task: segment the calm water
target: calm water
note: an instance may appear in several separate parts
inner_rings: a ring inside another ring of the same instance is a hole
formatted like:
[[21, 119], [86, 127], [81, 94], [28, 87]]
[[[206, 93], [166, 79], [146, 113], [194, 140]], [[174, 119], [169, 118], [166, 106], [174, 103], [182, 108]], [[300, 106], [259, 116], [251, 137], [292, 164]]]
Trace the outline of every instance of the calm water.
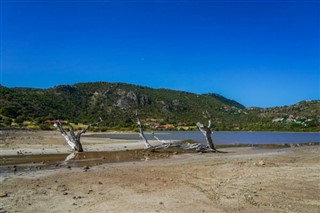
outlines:
[[[320, 133], [305, 133], [283, 132], [240, 132], [224, 131], [219, 132], [214, 132], [212, 135], [214, 142], [221, 145], [236, 144], [280, 144], [299, 143], [320, 142]], [[161, 131], [159, 132], [155, 132], [155, 135], [161, 140], [192, 140], [205, 143], [205, 138], [200, 132], [196, 131]], [[105, 134], [85, 136], [88, 137], [100, 137], [114, 139], [127, 139], [140, 140], [139, 133], [120, 134], [122, 133], [113, 134], [109, 134], [107, 133]], [[151, 133], [146, 132], [147, 139], [153, 139]]]

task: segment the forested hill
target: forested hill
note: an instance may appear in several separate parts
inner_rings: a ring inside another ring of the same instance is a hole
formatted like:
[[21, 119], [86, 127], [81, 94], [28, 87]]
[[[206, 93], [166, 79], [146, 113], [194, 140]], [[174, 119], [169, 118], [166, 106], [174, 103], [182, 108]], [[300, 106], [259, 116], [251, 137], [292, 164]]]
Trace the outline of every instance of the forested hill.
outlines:
[[231, 100], [217, 94], [206, 94], [200, 95], [187, 92], [164, 89], [158, 89], [122, 83], [115, 83], [98, 82], [94, 83], [80, 83], [72, 85], [62, 85], [47, 89], [19, 88], [9, 88], [0, 86], [0, 127], [27, 127], [31, 125], [42, 128], [48, 128], [51, 123], [47, 122], [54, 119], [61, 119], [73, 123], [91, 123], [100, 117], [105, 121], [99, 126], [100, 130], [113, 129], [135, 129], [135, 110], [139, 110], [140, 118], [151, 128], [175, 128], [186, 129], [194, 127], [197, 121], [206, 122], [202, 112], [207, 111], [212, 115], [215, 128], [223, 130], [318, 130], [320, 105], [320, 101], [309, 101], [301, 102], [293, 106], [263, 109], [257, 108], [246, 108], [238, 102]]

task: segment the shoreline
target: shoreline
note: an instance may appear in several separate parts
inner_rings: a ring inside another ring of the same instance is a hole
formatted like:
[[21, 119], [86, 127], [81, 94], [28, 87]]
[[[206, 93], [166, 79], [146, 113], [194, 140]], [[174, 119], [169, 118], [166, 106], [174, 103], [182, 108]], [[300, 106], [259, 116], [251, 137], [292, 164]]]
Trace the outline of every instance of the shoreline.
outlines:
[[[52, 164], [46, 159], [35, 160], [33, 164], [10, 166], [9, 171], [0, 173], [0, 199], [1, 205], [0, 212], [20, 212], [35, 213], [47, 212], [51, 213], [62, 212], [80, 213], [93, 212], [175, 212], [179, 213], [208, 212], [217, 212], [221, 213], [234, 212], [317, 212], [320, 208], [319, 182], [320, 160], [320, 146], [307, 146], [267, 149], [252, 147], [238, 147], [220, 148], [229, 153], [168, 153], [168, 151], [151, 153], [143, 149], [143, 143], [139, 141], [134, 142], [84, 138], [83, 143], [88, 150], [104, 148], [108, 150], [110, 155], [94, 156], [95, 162], [91, 165], [88, 160], [90, 153], [82, 153], [73, 160]], [[58, 132], [12, 132], [5, 138], [0, 136], [0, 149], [25, 149], [36, 146], [41, 149], [64, 149], [68, 151], [69, 147]], [[117, 162], [122, 155], [130, 161]], [[136, 154], [136, 160], [132, 161], [130, 154]], [[50, 164], [54, 169], [46, 169], [45, 166]], [[137, 152], [129, 149], [135, 147], [139, 148]], [[110, 163], [103, 163], [109, 159], [115, 160]], [[112, 150], [127, 150], [116, 153]], [[27, 155], [15, 157], [30, 157]], [[30, 170], [22, 170], [29, 167]]]
[[[47, 131], [37, 130], [27, 131], [21, 130], [17, 131], [13, 130], [7, 131], [0, 130], [0, 156], [29, 155], [37, 155], [41, 154], [45, 155], [50, 154], [71, 154], [73, 151], [58, 131]], [[131, 139], [114, 139], [98, 137], [92, 137], [92, 135], [102, 135], [107, 133], [103, 132], [88, 132], [82, 138], [82, 142], [85, 152], [100, 152], [115, 151], [139, 149], [144, 149], [144, 145], [141, 140]], [[249, 144], [215, 144], [219, 149], [223, 148], [238, 147], [250, 147], [273, 148], [293, 147], [311, 145], [320, 145], [317, 141], [313, 143], [305, 142], [303, 143], [281, 144]], [[148, 141], [153, 145], [158, 145], [159, 143], [155, 140]], [[121, 132], [111, 132], [107, 134], [126, 134]]]

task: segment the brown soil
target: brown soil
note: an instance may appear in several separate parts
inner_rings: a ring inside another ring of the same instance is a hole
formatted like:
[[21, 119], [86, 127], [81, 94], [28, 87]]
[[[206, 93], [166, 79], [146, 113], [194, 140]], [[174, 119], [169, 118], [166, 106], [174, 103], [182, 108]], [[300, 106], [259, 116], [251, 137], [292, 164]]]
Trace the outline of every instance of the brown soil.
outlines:
[[[69, 169], [65, 167], [52, 170], [25, 172], [5, 173], [0, 174], [0, 212], [320, 212], [320, 197], [319, 193], [320, 173], [320, 146], [300, 147], [276, 149], [263, 149], [246, 147], [236, 148], [223, 148], [229, 153], [208, 153], [204, 154], [192, 153], [177, 154], [165, 159], [152, 160], [144, 159], [139, 161], [116, 163], [109, 163], [87, 168], [82, 167]], [[15, 136], [14, 140], [7, 137], [1, 141], [0, 145], [6, 143], [5, 149], [13, 149], [9, 146], [18, 146], [23, 149], [24, 141]], [[55, 143], [43, 142], [44, 149]], [[42, 140], [36, 141], [34, 145], [42, 142], [46, 136], [41, 136]], [[48, 135], [53, 134], [37, 132], [32, 134]], [[90, 149], [90, 142], [85, 145]]]

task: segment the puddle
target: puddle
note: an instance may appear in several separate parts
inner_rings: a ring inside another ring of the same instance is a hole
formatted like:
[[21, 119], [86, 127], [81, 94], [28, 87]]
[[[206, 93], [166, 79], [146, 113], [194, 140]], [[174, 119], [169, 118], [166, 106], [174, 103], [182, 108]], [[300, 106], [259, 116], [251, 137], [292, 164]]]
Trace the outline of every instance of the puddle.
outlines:
[[0, 156], [0, 173], [36, 171], [46, 169], [55, 169], [63, 167], [68, 168], [79, 167], [83, 167], [87, 166], [90, 167], [107, 163], [112, 163], [134, 161], [139, 161], [152, 160], [157, 159], [166, 158], [173, 154], [178, 154], [173, 150], [167, 150], [164, 152], [153, 152], [146, 150], [129, 150], [125, 151], [91, 152], [64, 154], [31, 155], [4, 156]]
[[[195, 152], [191, 150], [184, 150], [180, 149], [170, 148], [171, 149], [158, 150], [155, 152], [148, 150], [137, 150], [115, 151], [93, 152], [74, 153], [68, 154], [27, 155], [4, 156], [0, 156], [0, 175], [6, 173], [21, 172], [36, 171], [49, 169], [68, 168], [83, 167], [87, 166], [90, 167], [107, 163], [127, 162], [132, 161], [141, 161], [159, 159], [163, 158], [167, 158], [172, 155], [175, 154], [190, 152]], [[270, 145], [251, 146], [254, 148], [278, 148], [280, 146]], [[240, 145], [234, 147], [248, 146], [249, 145]], [[287, 146], [281, 145], [282, 149], [283, 148], [292, 146]], [[226, 148], [223, 146], [218, 146], [218, 148]], [[228, 147], [233, 147], [229, 145]]]

